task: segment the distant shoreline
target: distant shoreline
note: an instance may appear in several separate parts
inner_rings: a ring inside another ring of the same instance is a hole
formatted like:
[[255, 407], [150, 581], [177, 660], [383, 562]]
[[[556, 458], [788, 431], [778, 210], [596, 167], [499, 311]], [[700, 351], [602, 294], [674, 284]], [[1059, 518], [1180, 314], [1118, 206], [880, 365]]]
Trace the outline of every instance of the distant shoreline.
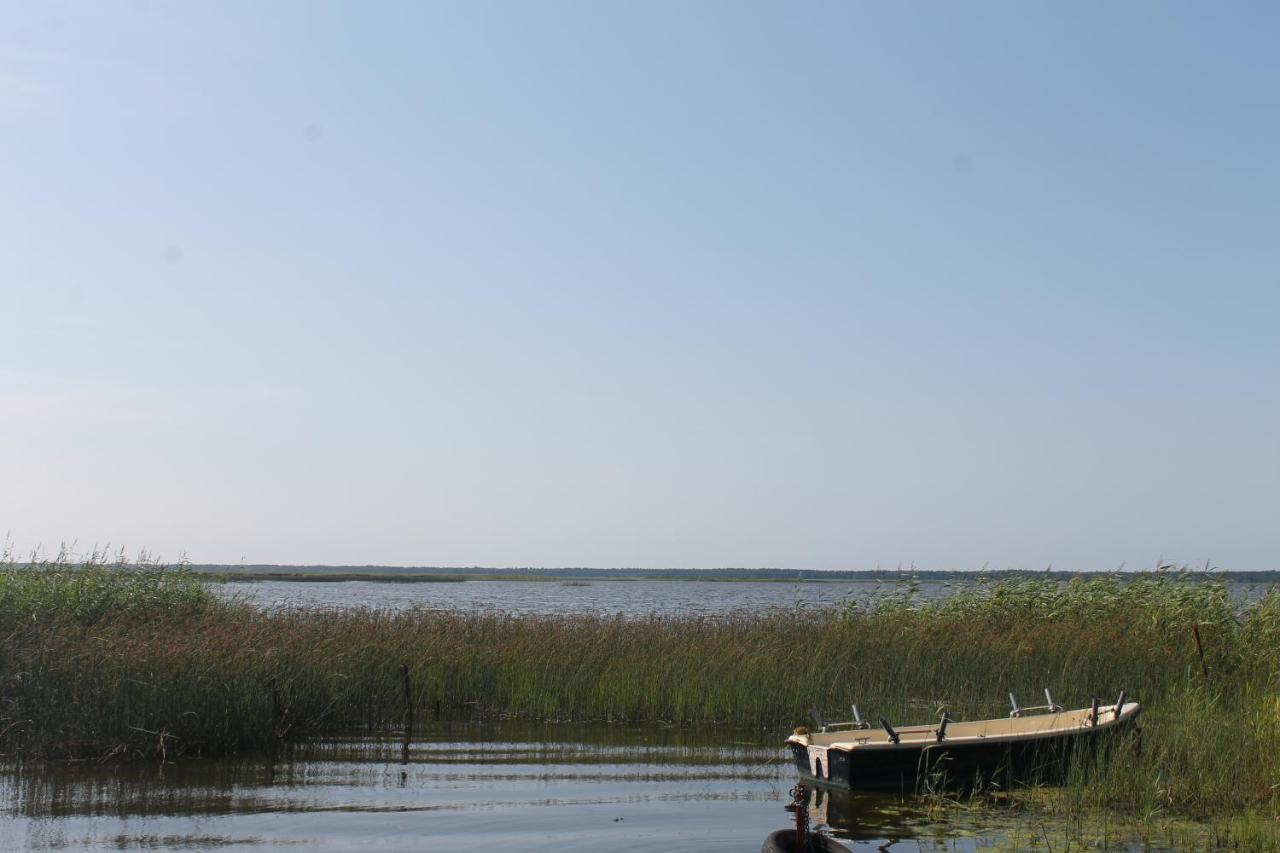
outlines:
[[[693, 581], [801, 583], [858, 583], [939, 582], [1033, 578], [1067, 581], [1073, 578], [1092, 578], [1117, 575], [1127, 578], [1153, 575], [1155, 571], [1118, 571], [998, 570], [975, 571], [959, 570], [892, 570], [816, 571], [777, 569], [684, 569], [463, 567], [322, 566], [192, 564], [187, 566], [191, 571], [231, 582], [283, 581], [290, 582], [328, 582], [359, 581], [393, 583], [429, 583], [500, 580], [511, 581], [555, 581], [578, 580], [618, 581]], [[1187, 570], [1190, 577], [1225, 579], [1234, 583], [1280, 584], [1280, 570], [1255, 571]]]

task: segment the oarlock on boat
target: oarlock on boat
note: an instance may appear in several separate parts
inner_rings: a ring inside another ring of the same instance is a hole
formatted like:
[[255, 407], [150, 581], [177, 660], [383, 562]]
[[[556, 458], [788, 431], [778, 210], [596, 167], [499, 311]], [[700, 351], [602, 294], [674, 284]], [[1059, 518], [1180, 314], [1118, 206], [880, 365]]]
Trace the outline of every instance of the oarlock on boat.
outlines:
[[1105, 732], [1136, 728], [1133, 724], [1141, 706], [1128, 700], [1122, 690], [1114, 704], [1103, 706], [1096, 697], [1090, 707], [1066, 711], [1045, 688], [1045, 705], [1022, 707], [1013, 693], [1009, 694], [1011, 709], [1009, 717], [968, 722], [955, 720], [942, 708], [937, 725], [895, 726], [881, 716], [879, 729], [872, 728], [853, 704], [851, 721], [840, 723], [825, 721], [815, 708], [812, 713], [819, 726], [818, 733], [799, 726], [787, 742], [800, 773], [821, 783], [853, 788], [913, 790], [926, 775], [941, 772], [957, 785], [998, 778], [1003, 783], [1053, 781], [1065, 768], [1072, 754], [1081, 746], [1091, 747]]

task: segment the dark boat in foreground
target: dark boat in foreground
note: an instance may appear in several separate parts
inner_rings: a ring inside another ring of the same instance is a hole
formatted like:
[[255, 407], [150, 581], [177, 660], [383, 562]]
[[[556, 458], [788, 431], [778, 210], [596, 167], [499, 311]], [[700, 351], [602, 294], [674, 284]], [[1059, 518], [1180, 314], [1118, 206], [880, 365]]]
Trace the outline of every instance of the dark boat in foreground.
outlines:
[[795, 829], [782, 829], [771, 833], [765, 840], [761, 849], [761, 853], [847, 853], [848, 848], [824, 835], [817, 834], [809, 835], [800, 843], [804, 846], [798, 846]]
[[1093, 747], [1106, 734], [1136, 728], [1139, 703], [1126, 701], [1123, 692], [1114, 704], [1101, 706], [1095, 698], [1092, 707], [1068, 711], [1055, 704], [1046, 689], [1047, 705], [1021, 709], [1011, 695], [1014, 710], [1008, 718], [964, 722], [952, 721], [945, 715], [934, 725], [895, 728], [882, 718], [878, 729], [861, 720], [854, 705], [854, 721], [822, 725], [820, 732], [812, 733], [802, 726], [786, 741], [800, 774], [820, 784], [849, 789], [913, 792], [929, 788], [958, 787], [995, 783], [1005, 785], [1053, 782], [1060, 778], [1076, 749]]

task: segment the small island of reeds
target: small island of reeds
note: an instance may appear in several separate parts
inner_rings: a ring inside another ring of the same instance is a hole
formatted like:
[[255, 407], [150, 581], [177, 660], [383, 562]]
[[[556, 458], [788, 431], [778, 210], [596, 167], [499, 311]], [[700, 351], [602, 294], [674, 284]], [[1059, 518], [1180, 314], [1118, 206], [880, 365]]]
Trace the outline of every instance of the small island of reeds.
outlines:
[[1190, 820], [1208, 843], [1272, 843], [1280, 797], [1280, 593], [1273, 591], [1247, 605], [1233, 599], [1223, 577], [1164, 572], [1071, 580], [1021, 578], [965, 583], [947, 597], [921, 602], [905, 584], [867, 601], [825, 609], [719, 616], [558, 616], [416, 610], [258, 609], [216, 593], [205, 580], [182, 568], [56, 562], [0, 569], [0, 750], [5, 760], [166, 760], [270, 751], [355, 730], [394, 736], [409, 718], [597, 721], [752, 728], [784, 736], [814, 708], [842, 719], [852, 701], [868, 716], [915, 722], [932, 720], [941, 706], [958, 719], [1001, 715], [1009, 691], [1030, 698], [1048, 685], [1061, 703], [1078, 707], [1123, 691], [1144, 705], [1141, 740], [1074, 767], [1065, 787], [1020, 793], [985, 792], [987, 800], [1082, 822], [1101, 813], [1141, 824]]

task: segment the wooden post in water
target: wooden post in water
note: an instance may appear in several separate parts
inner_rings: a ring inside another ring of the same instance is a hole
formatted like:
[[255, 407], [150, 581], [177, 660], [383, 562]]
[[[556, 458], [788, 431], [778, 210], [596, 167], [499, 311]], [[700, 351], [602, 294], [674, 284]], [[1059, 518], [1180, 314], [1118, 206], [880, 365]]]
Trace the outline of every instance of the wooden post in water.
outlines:
[[402, 757], [403, 761], [408, 762], [410, 744], [413, 735], [414, 715], [414, 705], [408, 664], [404, 664], [400, 666], [405, 707], [403, 726]]
[[282, 703], [276, 679], [272, 678], [268, 683], [271, 695], [272, 707], [272, 740], [273, 748], [282, 744], [285, 740], [287, 733], [287, 727], [284, 720], [287, 712]]

